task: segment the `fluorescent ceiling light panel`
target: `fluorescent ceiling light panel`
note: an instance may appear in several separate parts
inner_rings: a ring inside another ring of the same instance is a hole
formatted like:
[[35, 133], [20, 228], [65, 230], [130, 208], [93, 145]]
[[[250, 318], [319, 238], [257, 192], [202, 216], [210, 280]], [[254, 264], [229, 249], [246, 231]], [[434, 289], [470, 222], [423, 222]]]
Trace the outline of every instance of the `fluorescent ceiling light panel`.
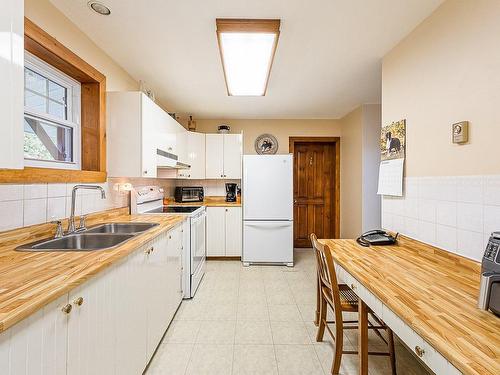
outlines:
[[253, 20], [217, 19], [217, 32], [220, 51], [228, 94], [232, 96], [265, 96], [268, 81], [279, 34], [279, 20]]

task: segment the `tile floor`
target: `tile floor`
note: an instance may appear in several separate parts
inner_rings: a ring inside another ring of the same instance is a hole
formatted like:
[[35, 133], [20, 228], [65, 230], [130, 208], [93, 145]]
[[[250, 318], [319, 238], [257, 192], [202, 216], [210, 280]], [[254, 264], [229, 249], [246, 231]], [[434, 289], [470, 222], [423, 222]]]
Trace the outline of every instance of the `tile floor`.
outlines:
[[[195, 297], [183, 302], [147, 370], [146, 374], [182, 375], [187, 374], [206, 375], [244, 374], [261, 375], [283, 374], [290, 375], [330, 375], [333, 345], [327, 333], [322, 343], [315, 342], [316, 328], [313, 323], [315, 307], [315, 265], [312, 250], [295, 251], [295, 267], [256, 266], [244, 267], [237, 261], [208, 262], [206, 274]], [[405, 347], [398, 343], [396, 349], [399, 375], [423, 375], [428, 373]], [[369, 375], [390, 374], [389, 358], [371, 356], [369, 362]], [[340, 373], [344, 375], [354, 375], [358, 373], [356, 355], [343, 355]], [[352, 330], [344, 339], [345, 347], [354, 349], [357, 342], [356, 331]], [[381, 342], [375, 337], [370, 337], [371, 348], [376, 348]]]

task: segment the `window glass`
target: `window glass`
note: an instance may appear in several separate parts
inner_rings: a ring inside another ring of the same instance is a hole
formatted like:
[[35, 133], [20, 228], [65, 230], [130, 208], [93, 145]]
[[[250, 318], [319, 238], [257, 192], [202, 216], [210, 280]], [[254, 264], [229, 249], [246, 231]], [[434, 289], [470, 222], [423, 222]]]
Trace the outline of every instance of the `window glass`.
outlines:
[[29, 116], [25, 116], [24, 127], [24, 158], [50, 161], [73, 162], [73, 128], [52, 123]]
[[48, 114], [64, 120], [68, 120], [67, 105], [67, 89], [61, 85], [39, 74], [28, 68], [25, 68], [25, 106], [28, 110], [40, 113]]

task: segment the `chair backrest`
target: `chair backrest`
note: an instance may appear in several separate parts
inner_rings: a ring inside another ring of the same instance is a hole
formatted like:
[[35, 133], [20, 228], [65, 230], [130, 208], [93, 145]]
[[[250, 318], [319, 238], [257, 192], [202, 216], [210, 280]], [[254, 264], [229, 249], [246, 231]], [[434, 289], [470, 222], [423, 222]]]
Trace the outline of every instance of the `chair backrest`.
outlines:
[[330, 248], [326, 245], [321, 244], [313, 232], [310, 236], [311, 240], [316, 256], [318, 277], [321, 286], [329, 289], [331, 293], [331, 298], [334, 304], [334, 308], [337, 321], [342, 321], [342, 315], [340, 295], [336, 273], [333, 259]]

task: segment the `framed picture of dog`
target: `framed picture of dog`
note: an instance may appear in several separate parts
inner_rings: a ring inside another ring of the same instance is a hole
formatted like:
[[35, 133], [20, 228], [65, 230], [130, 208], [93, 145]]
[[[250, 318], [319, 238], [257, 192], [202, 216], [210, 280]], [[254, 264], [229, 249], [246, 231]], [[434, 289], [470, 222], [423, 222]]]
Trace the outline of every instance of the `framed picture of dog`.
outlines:
[[381, 161], [388, 160], [405, 158], [406, 138], [406, 120], [401, 120], [382, 127], [381, 132], [380, 146], [381, 156]]

